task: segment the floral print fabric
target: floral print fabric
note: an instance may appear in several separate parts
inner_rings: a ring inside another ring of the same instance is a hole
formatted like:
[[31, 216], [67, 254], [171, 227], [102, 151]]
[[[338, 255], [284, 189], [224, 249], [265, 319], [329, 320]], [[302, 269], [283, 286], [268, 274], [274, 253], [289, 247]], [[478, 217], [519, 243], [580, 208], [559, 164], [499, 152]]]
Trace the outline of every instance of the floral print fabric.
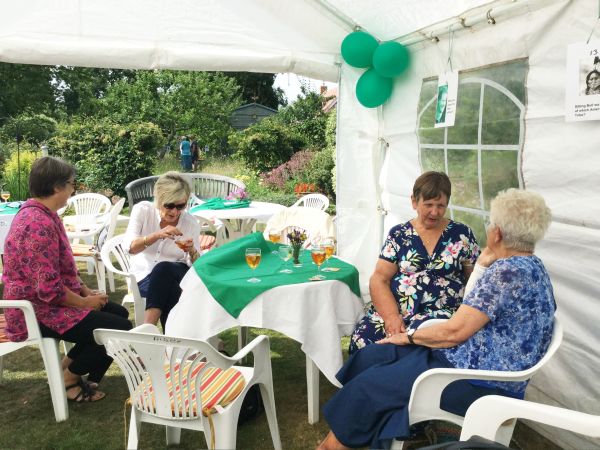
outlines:
[[[396, 300], [399, 311], [407, 327], [416, 328], [420, 323], [433, 318], [450, 318], [460, 304], [463, 294], [465, 281], [463, 271], [463, 264], [474, 264], [478, 257], [480, 250], [472, 230], [468, 226], [451, 220], [442, 234], [431, 255], [429, 255], [418, 233], [409, 222], [395, 226], [390, 230], [379, 257], [398, 266], [398, 270], [390, 283], [390, 288]], [[350, 342], [350, 354], [363, 347], [385, 337], [384, 323], [373, 304], [356, 326]]]
[[[13, 221], [5, 244], [4, 263], [2, 279], [4, 286], [4, 300], [29, 300], [32, 304], [38, 321], [61, 335], [80, 322], [92, 310], [80, 309], [61, 305], [65, 296], [65, 287], [76, 293], [80, 292], [81, 286], [77, 276], [77, 269], [69, 241], [61, 221], [57, 214], [35, 200], [29, 199], [22, 207]], [[20, 310], [7, 308], [5, 312], [7, 324], [6, 333], [11, 341], [22, 341], [27, 339], [27, 330], [23, 314]]]
[[[464, 343], [452, 348], [440, 350], [451, 364], [458, 368], [507, 371], [520, 371], [531, 367], [537, 363], [546, 352], [552, 336], [554, 312], [556, 308], [551, 282], [542, 261], [535, 256], [514, 256], [509, 258], [498, 260], [489, 267], [462, 303], [477, 309], [489, 317], [490, 322]], [[499, 388], [519, 396], [523, 396], [527, 382], [501, 382], [489, 381], [481, 384]]]

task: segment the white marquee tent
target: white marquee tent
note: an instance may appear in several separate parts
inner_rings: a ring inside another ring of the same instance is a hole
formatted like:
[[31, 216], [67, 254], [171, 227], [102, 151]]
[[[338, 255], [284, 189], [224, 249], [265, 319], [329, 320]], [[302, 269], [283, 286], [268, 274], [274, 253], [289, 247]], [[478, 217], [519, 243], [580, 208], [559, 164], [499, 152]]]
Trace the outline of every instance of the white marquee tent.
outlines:
[[[514, 150], [519, 186], [542, 193], [553, 212], [553, 225], [537, 251], [551, 273], [558, 305], [558, 313], [566, 330], [564, 342], [556, 357], [531, 383], [527, 393], [529, 399], [600, 415], [600, 384], [596, 380], [595, 368], [600, 368], [600, 336], [594, 323], [600, 322], [600, 129], [597, 122], [566, 122], [564, 113], [567, 44], [587, 41], [599, 16], [598, 0], [251, 0], [25, 0], [0, 3], [0, 61], [14, 63], [53, 64], [116, 68], [288, 72], [340, 83], [338, 107], [337, 204], [340, 253], [359, 267], [364, 285], [374, 265], [384, 229], [412, 217], [409, 199], [413, 181], [425, 169], [427, 150], [450, 152], [456, 149], [446, 142], [426, 149], [418, 137], [421, 117], [420, 99], [427, 80], [447, 70], [450, 56], [453, 69], [466, 73], [517, 61], [524, 67], [523, 90], [517, 121], [520, 129], [515, 144], [498, 148]], [[382, 108], [366, 109], [358, 103], [353, 90], [362, 71], [342, 63], [339, 44], [357, 25], [382, 41], [395, 40], [408, 45], [413, 58], [409, 70], [395, 81], [393, 96]], [[564, 448], [589, 448], [600, 444], [578, 435], [540, 430]], [[459, 90], [468, 83], [486, 84], [480, 73], [462, 81]], [[479, 137], [470, 148], [477, 152], [488, 150]], [[600, 26], [591, 40], [600, 39]]]

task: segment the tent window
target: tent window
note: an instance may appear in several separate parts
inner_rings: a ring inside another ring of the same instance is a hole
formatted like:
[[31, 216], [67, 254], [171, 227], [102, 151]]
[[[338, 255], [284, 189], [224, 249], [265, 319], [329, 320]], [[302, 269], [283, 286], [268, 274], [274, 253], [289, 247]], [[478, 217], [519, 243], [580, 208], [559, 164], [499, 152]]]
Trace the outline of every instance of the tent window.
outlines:
[[528, 61], [524, 59], [460, 73], [455, 126], [447, 128], [434, 128], [434, 121], [437, 79], [428, 79], [423, 81], [420, 98], [417, 130], [418, 134], [421, 166], [423, 171], [433, 170], [446, 172], [452, 181], [453, 192], [448, 213], [452, 219], [466, 223], [472, 227], [480, 243], [485, 246], [485, 225], [488, 219], [490, 201], [500, 190], [522, 186], [520, 163], [524, 135], [525, 85]]

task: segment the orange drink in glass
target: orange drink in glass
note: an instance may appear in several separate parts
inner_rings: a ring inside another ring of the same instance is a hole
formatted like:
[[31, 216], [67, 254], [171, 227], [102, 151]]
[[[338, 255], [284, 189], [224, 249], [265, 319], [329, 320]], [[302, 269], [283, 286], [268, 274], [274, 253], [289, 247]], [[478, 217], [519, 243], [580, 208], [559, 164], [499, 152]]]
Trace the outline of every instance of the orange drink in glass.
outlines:
[[[245, 258], [246, 262], [251, 269], [254, 270], [257, 268], [260, 263], [261, 259], [261, 248], [247, 248], [245, 252]], [[247, 282], [254, 283], [260, 282], [261, 280], [255, 277], [247, 279]]]
[[320, 269], [321, 265], [325, 262], [326, 258], [326, 252], [324, 246], [318, 245], [311, 248], [311, 257], [313, 261], [317, 266], [317, 274], [316, 278], [321, 279], [326, 278], [320, 274]]

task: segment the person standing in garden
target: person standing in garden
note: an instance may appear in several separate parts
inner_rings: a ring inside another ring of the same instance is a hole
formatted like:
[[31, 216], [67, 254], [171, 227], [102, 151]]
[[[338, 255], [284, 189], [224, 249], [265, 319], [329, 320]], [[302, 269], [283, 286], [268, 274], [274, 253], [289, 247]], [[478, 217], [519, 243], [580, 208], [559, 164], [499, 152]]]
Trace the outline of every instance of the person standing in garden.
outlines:
[[192, 169], [194, 172], [197, 171], [199, 162], [199, 151], [198, 142], [192, 137], [191, 147], [192, 163]]
[[185, 172], [191, 171], [192, 167], [192, 160], [191, 145], [189, 140], [187, 136], [183, 136], [179, 149], [180, 149], [182, 170]]

